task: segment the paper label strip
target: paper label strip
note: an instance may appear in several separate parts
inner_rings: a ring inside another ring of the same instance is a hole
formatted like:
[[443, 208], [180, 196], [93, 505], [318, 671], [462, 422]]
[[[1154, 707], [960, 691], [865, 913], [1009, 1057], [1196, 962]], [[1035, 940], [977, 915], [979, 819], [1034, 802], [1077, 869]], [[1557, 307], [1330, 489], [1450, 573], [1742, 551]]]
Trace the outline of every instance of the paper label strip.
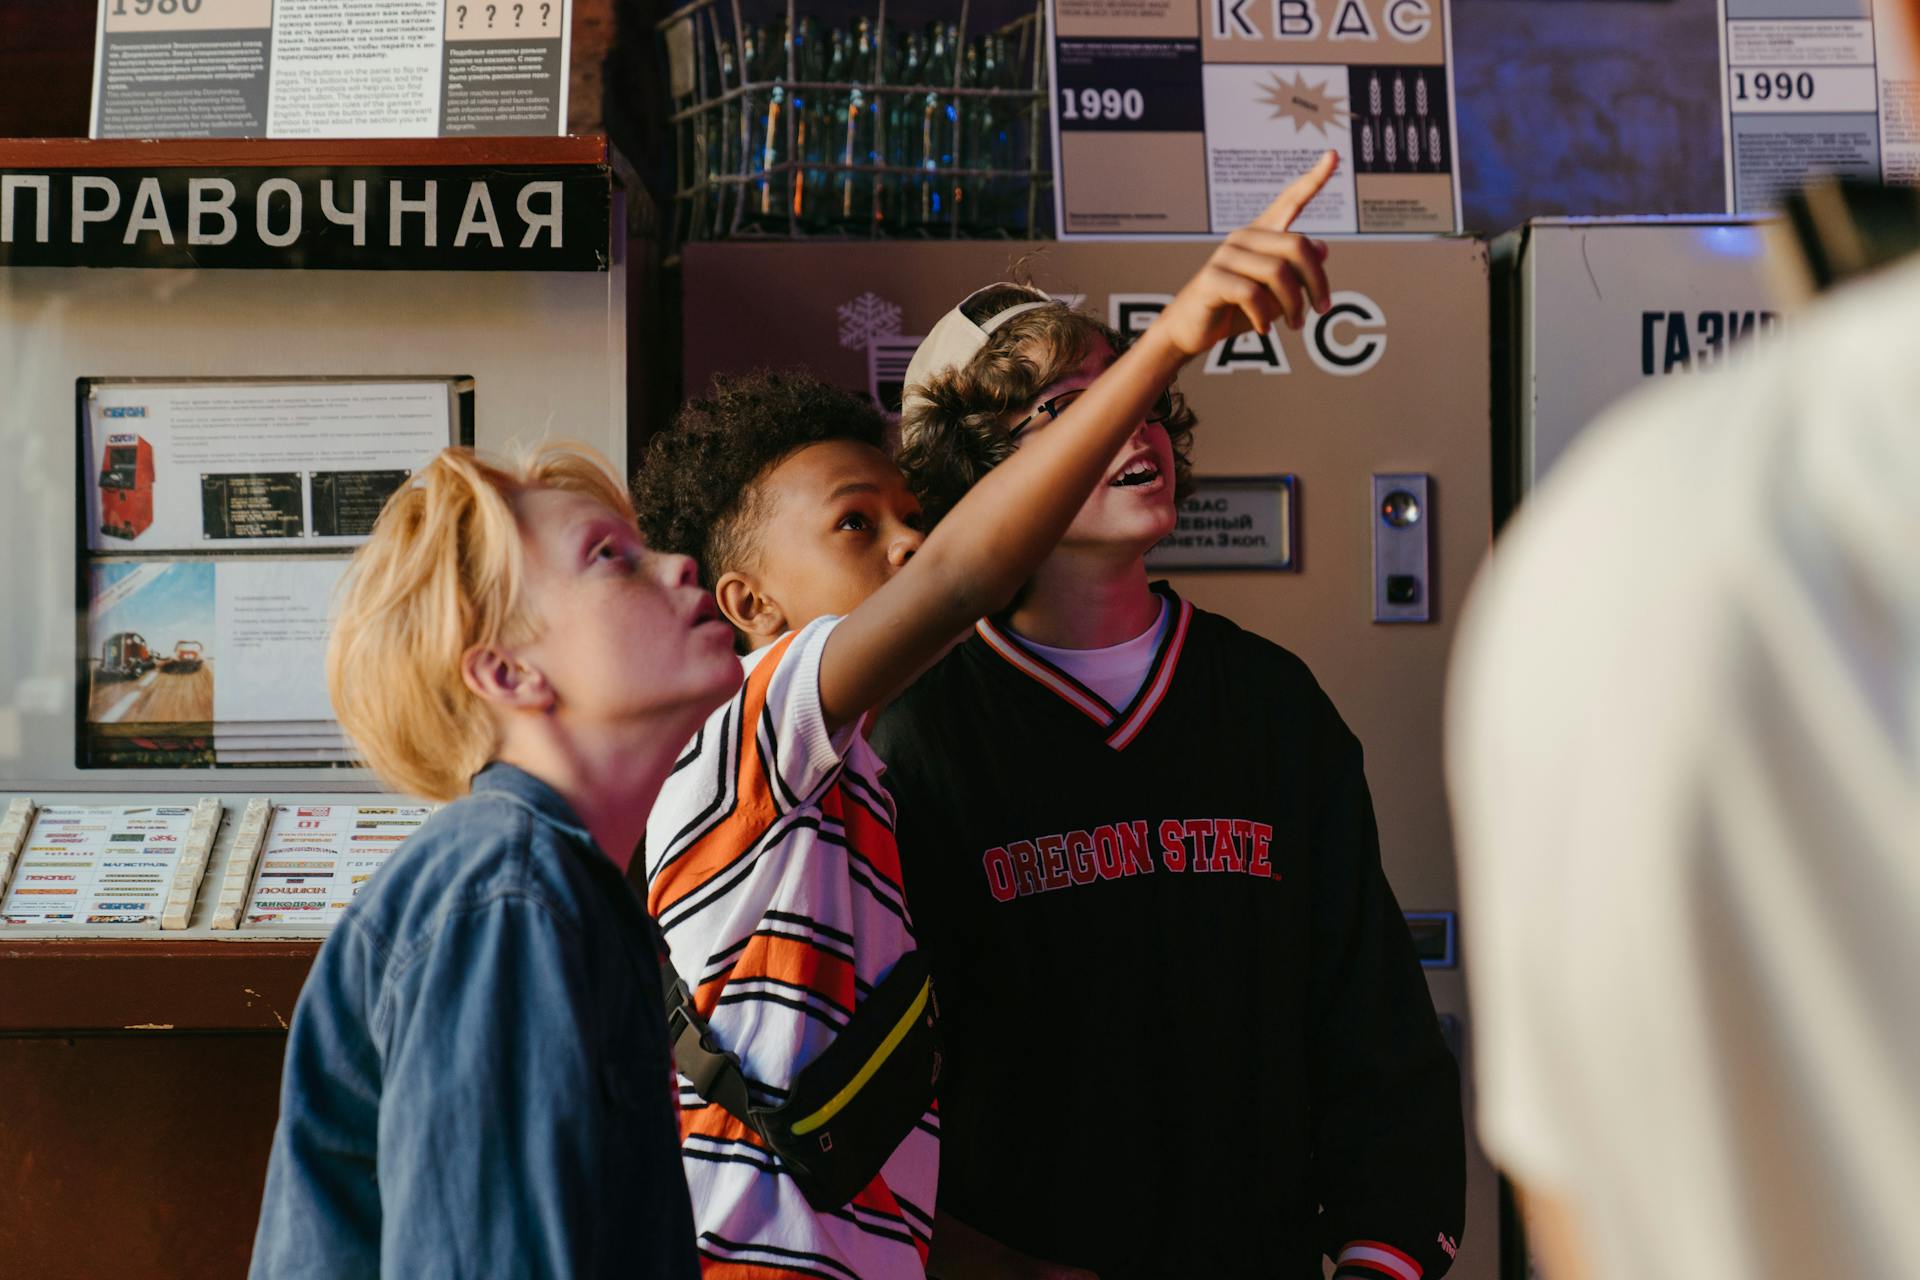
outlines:
[[204, 877], [209, 857], [225, 808], [216, 797], [203, 797], [197, 803], [163, 911], [161, 926], [163, 930], [180, 930], [188, 927], [197, 893]]
[[271, 808], [268, 798], [260, 797], [248, 800], [236, 831], [231, 855], [227, 863], [211, 925], [214, 930], [236, 930], [251, 886], [256, 864], [264, 841]]
[[17, 797], [10, 802], [0, 820], [0, 896], [4, 896], [15, 862], [33, 820], [36, 808], [32, 800], [25, 797]]

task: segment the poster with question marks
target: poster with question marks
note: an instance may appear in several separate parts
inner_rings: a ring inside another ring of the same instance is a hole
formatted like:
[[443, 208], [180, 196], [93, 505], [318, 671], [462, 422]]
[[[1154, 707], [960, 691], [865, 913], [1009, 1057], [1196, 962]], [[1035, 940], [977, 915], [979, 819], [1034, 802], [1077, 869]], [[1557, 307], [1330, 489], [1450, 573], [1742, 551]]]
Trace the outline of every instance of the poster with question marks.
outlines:
[[312, 138], [555, 135], [566, 133], [571, 0], [99, 0], [100, 41], [97, 46], [91, 132], [95, 138], [267, 137]]

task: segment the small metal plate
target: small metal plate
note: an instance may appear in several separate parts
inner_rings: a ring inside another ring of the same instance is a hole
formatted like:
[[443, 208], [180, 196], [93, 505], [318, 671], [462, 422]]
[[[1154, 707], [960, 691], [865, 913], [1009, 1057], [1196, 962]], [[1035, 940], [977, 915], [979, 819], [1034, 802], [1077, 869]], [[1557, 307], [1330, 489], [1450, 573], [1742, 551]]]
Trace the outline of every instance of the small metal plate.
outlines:
[[1148, 552], [1146, 563], [1154, 571], [1260, 570], [1296, 571], [1296, 478], [1291, 474], [1261, 477], [1196, 477], [1194, 493], [1181, 505], [1174, 531]]

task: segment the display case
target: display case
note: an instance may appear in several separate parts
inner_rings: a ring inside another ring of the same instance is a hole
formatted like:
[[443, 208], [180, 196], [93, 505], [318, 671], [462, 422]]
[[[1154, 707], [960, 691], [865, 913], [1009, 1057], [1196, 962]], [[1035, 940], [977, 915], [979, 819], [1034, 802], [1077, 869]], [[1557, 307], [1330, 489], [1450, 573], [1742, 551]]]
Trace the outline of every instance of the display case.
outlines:
[[588, 442], [625, 470], [628, 450], [626, 193], [604, 139], [527, 138], [382, 143], [0, 141], [0, 527], [0, 972], [0, 1123], [9, 1157], [0, 1176], [0, 1257], [19, 1275], [243, 1275], [250, 1249], [287, 1025], [312, 957], [339, 913], [428, 809], [417, 800], [382, 793], [332, 721], [323, 668], [330, 590], [389, 493], [449, 442], [495, 449], [549, 435]]

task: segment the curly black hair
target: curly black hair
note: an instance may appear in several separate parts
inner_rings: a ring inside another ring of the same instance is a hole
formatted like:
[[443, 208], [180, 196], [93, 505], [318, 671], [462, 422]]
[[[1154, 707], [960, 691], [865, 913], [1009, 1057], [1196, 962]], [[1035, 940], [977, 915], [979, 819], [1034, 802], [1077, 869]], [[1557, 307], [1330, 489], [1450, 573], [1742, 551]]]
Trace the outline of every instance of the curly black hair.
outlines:
[[[964, 367], [942, 371], [911, 390], [901, 424], [898, 463], [921, 504], [928, 529], [932, 528], [984, 474], [1012, 454], [1014, 446], [1004, 420], [1010, 411], [1028, 404], [1043, 390], [1078, 370], [1097, 342], [1104, 341], [1116, 355], [1126, 350], [1131, 339], [1093, 317], [1060, 304], [1028, 311], [1002, 324]], [[1173, 450], [1175, 499], [1181, 502], [1193, 492], [1191, 449], [1197, 418], [1175, 386], [1168, 388], [1171, 412], [1165, 421]], [[1034, 296], [1024, 285], [988, 290], [970, 300], [968, 314], [977, 321]]]
[[886, 419], [870, 402], [803, 371], [758, 370], [751, 373], [715, 376], [705, 397], [686, 402], [670, 427], [651, 439], [634, 484], [635, 509], [643, 538], [655, 550], [690, 555], [698, 562], [702, 583], [710, 589], [722, 574], [747, 563], [752, 553], [760, 480], [777, 464], [803, 446], [834, 440], [852, 440], [885, 450]]

